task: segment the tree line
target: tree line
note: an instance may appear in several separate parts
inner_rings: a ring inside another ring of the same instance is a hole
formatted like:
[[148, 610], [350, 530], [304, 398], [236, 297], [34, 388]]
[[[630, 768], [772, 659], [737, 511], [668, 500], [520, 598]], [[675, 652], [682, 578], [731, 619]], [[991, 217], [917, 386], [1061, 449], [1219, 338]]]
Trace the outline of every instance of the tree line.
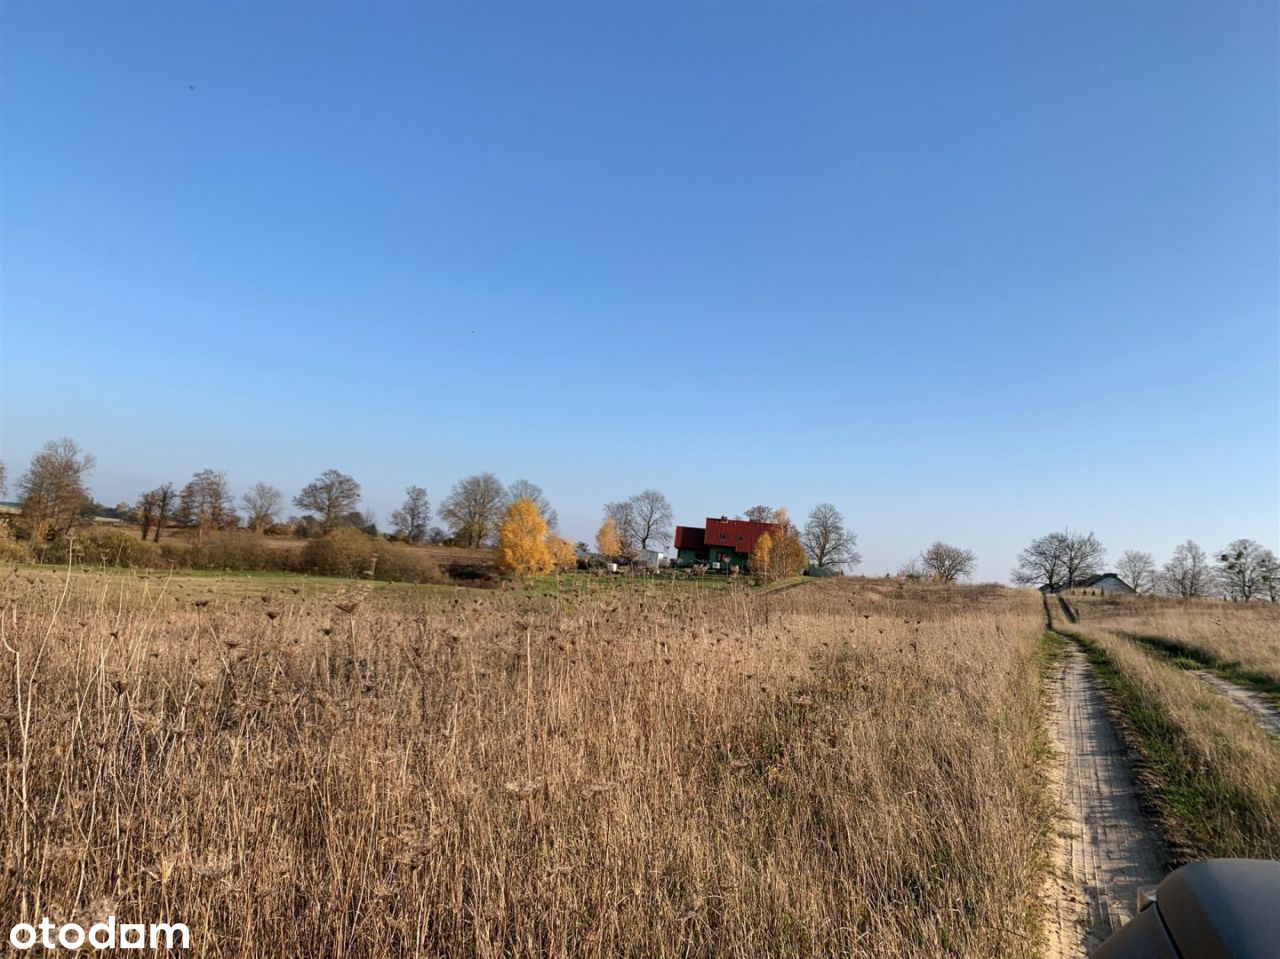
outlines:
[[[71, 438], [49, 441], [34, 456], [16, 484], [19, 534], [34, 543], [53, 542], [102, 515], [138, 524], [142, 540], [159, 543], [167, 531], [187, 530], [198, 544], [208, 534], [242, 528], [261, 534], [314, 538], [338, 529], [355, 529], [376, 535], [379, 531], [372, 513], [362, 508], [362, 486], [352, 475], [329, 468], [286, 500], [285, 493], [268, 482], [256, 482], [237, 497], [225, 471], [206, 467], [180, 485], [170, 481], [141, 492], [134, 502], [103, 507], [90, 494], [88, 480], [96, 459]], [[426, 487], [410, 483], [403, 501], [390, 515], [388, 538], [412, 544], [447, 544], [471, 548], [496, 548], [503, 555], [526, 557], [508, 564], [522, 569], [565, 564], [568, 546], [558, 537], [559, 517], [541, 487], [525, 478], [504, 485], [492, 471], [470, 475], [456, 482], [434, 511]], [[751, 565], [763, 574], [791, 575], [810, 566], [814, 571], [834, 572], [855, 566], [861, 561], [855, 537], [834, 505], [822, 502], [812, 510], [802, 528], [792, 523], [785, 510], [753, 505], [744, 518], [775, 524]], [[627, 498], [604, 504], [605, 515], [596, 539], [598, 554], [611, 560], [634, 561], [653, 547], [672, 542], [675, 514], [666, 496], [657, 489], [647, 488]], [[507, 529], [507, 545], [522, 544], [503, 553], [504, 527], [513, 522], [525, 523], [526, 533], [515, 537], [516, 525]], [[7, 491], [5, 466], [0, 462], [0, 495]], [[535, 540], [545, 544], [550, 560], [531, 544]], [[531, 537], [528, 531], [545, 524], [545, 533]], [[302, 515], [285, 515], [286, 501]], [[589, 552], [586, 543], [576, 543], [576, 553]], [[529, 504], [513, 515], [516, 504]]]
[[[199, 537], [212, 532], [243, 528], [256, 532], [309, 538], [340, 528], [356, 528], [372, 534], [379, 532], [372, 512], [361, 510], [362, 486], [353, 476], [328, 468], [288, 501], [302, 514], [285, 517], [285, 494], [269, 483], [258, 481], [236, 498], [226, 472], [210, 468], [198, 471], [182, 486], [168, 481], [140, 494], [134, 503], [108, 508], [94, 502], [87, 484], [96, 459], [70, 438], [47, 442], [35, 455], [16, 483], [19, 533], [38, 543], [62, 537], [99, 515], [138, 523], [144, 540], [159, 542], [165, 531], [185, 528]], [[533, 501], [552, 530], [558, 529], [558, 517], [540, 487], [524, 478], [504, 486], [493, 473], [471, 475], [455, 484], [434, 515], [426, 488], [412, 483], [406, 488], [404, 502], [390, 514], [391, 538], [417, 544], [429, 542], [475, 547], [496, 545], [502, 518], [513, 503], [524, 498]], [[7, 467], [0, 461], [0, 496], [7, 492]], [[433, 514], [443, 526], [432, 525]]]
[[[1280, 602], [1280, 561], [1273, 551], [1250, 539], [1236, 539], [1211, 556], [1197, 543], [1189, 539], [1175, 548], [1169, 559], [1158, 567], [1152, 553], [1130, 549], [1120, 554], [1115, 572], [1139, 593], [1157, 593], [1187, 598], [1218, 596], [1235, 600], [1265, 599]], [[1051, 590], [1069, 589], [1090, 577], [1104, 572], [1105, 548], [1093, 532], [1083, 533], [1066, 530], [1038, 537], [1021, 552], [1011, 575], [1014, 583], [1046, 587]]]

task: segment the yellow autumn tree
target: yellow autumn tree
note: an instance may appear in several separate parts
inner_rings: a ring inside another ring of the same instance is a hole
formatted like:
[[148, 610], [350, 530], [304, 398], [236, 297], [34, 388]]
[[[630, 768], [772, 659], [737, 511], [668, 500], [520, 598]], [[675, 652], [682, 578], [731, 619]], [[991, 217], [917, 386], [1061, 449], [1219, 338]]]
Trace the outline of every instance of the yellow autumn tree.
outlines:
[[798, 530], [790, 521], [785, 509], [780, 509], [775, 512], [772, 531], [764, 533], [758, 539], [750, 557], [749, 566], [753, 573], [770, 580], [779, 580], [801, 574], [809, 563]]
[[547, 541], [548, 525], [535, 502], [527, 497], [515, 501], [509, 508], [501, 525], [499, 535], [498, 564], [504, 570], [521, 576], [536, 575], [547, 572], [553, 568], [553, 557]]
[[596, 543], [598, 552], [602, 555], [610, 558], [619, 556], [622, 552], [621, 542], [616, 521], [612, 518], [606, 518], [596, 535]]
[[771, 576], [772, 548], [773, 543], [771, 535], [766, 532], [758, 538], [749, 558], [749, 568], [754, 573], [767, 578]]
[[572, 543], [567, 539], [550, 534], [547, 539], [547, 545], [554, 567], [561, 570], [575, 568], [577, 564], [577, 553]]
[[785, 509], [780, 509], [775, 512], [773, 539], [770, 561], [770, 579], [783, 579], [800, 575], [808, 565], [808, 558], [800, 537], [800, 532], [790, 520]]

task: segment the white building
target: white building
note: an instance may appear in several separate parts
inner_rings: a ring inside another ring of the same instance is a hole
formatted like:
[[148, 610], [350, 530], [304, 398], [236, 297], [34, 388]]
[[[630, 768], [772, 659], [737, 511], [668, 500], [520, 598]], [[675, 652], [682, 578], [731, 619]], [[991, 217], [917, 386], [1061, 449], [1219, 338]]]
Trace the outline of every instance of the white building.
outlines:
[[[1116, 594], [1129, 594], [1137, 592], [1115, 573], [1105, 573], [1087, 577], [1075, 583], [1069, 587], [1064, 586], [1060, 587], [1052, 592], [1066, 592], [1070, 590], [1093, 590], [1101, 593]], [[1042, 587], [1042, 591], [1048, 592], [1048, 588]]]

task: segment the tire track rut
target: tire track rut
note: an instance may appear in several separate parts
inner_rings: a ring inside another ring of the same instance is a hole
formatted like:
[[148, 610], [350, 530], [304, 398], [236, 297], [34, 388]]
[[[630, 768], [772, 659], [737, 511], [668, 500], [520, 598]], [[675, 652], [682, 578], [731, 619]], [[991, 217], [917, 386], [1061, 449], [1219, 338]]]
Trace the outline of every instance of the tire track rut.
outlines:
[[1053, 703], [1050, 725], [1059, 753], [1052, 776], [1060, 807], [1054, 871], [1049, 890], [1049, 953], [1050, 957], [1084, 957], [1135, 914], [1138, 889], [1158, 883], [1166, 871], [1169, 858], [1165, 843], [1139, 803], [1136, 781], [1124, 744], [1115, 730], [1102, 693], [1086, 657], [1075, 643], [1067, 640], [1062, 665], [1052, 687]]
[[1280, 738], [1280, 712], [1262, 694], [1231, 682], [1207, 670], [1193, 668], [1190, 672], [1202, 682], [1214, 689], [1253, 719], [1272, 736]]

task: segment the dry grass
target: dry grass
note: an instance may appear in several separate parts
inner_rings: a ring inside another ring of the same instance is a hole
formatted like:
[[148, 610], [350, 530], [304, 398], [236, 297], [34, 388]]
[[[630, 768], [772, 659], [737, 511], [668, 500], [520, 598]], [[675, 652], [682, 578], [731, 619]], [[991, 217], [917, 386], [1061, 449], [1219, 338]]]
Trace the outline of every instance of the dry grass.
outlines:
[[1185, 601], [1163, 597], [1134, 596], [1114, 597], [1073, 597], [1069, 599], [1084, 623], [1122, 634], [1163, 641], [1173, 649], [1179, 648], [1208, 661], [1230, 665], [1280, 684], [1280, 605], [1267, 602], [1231, 603], [1214, 600]]
[[1038, 596], [995, 589], [906, 589], [829, 581], [767, 596], [736, 589], [707, 593], [649, 587], [602, 596], [477, 597], [462, 590], [409, 610], [368, 586], [330, 596], [280, 590], [253, 597], [214, 594], [203, 607], [127, 577], [81, 573], [65, 581], [23, 572], [0, 586], [4, 671], [0, 683], [4, 855], [0, 899], [23, 917], [100, 918], [108, 909], [131, 920], [187, 922], [197, 954], [212, 956], [1003, 956], [1038, 955], [1036, 907], [1047, 830], [1037, 676]]
[[[1082, 638], [1127, 722], [1129, 733], [1145, 759], [1153, 790], [1162, 810], [1167, 835], [1185, 859], [1230, 856], [1280, 858], [1280, 748], [1254, 718], [1161, 653], [1130, 637], [1155, 623], [1174, 630], [1181, 640], [1211, 636], [1216, 650], [1260, 649], [1251, 634], [1268, 614], [1240, 604], [1193, 605], [1183, 609], [1149, 602], [1100, 604], [1072, 601], [1081, 618], [1077, 625], [1058, 623], [1061, 632]], [[1197, 630], [1204, 619], [1239, 625], [1241, 636]]]

